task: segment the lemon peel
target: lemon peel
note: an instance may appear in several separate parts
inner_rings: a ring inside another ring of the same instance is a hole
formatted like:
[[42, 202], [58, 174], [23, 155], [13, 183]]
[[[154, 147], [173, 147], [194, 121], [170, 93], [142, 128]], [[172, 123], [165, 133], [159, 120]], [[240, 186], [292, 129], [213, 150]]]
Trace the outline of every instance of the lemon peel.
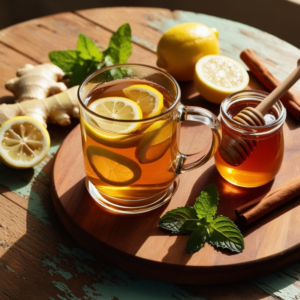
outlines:
[[164, 33], [159, 42], [157, 48], [157, 66], [158, 66], [164, 69], [176, 79], [180, 81], [188, 81], [193, 79], [196, 62], [203, 56], [211, 54], [219, 54], [218, 35], [217, 29], [208, 27], [200, 23], [183, 23], [173, 27]]
[[145, 118], [149, 118], [158, 115], [161, 111], [164, 106], [163, 101], [163, 96], [159, 91], [154, 88], [147, 85], [137, 84], [138, 85], [133, 85], [123, 89], [124, 94], [130, 99], [136, 102], [141, 108], [143, 113], [143, 117]]
[[249, 75], [241, 64], [234, 60], [228, 57], [219, 55], [209, 55], [200, 59], [197, 63], [195, 69], [194, 83], [197, 89], [202, 96], [207, 100], [211, 102], [219, 104], [229, 95], [238, 91], [242, 90], [246, 88], [249, 82]]
[[136, 147], [141, 139], [142, 138], [141, 134], [119, 134], [108, 132], [106, 132], [97, 127], [90, 124], [83, 118], [81, 118], [82, 129], [86, 134], [89, 137], [98, 143], [109, 147], [121, 149], [119, 148], [127, 148]]
[[47, 155], [50, 145], [50, 137], [48, 132], [42, 123], [31, 117], [25, 116], [18, 116], [10, 119], [4, 123], [2, 125], [0, 129], [0, 157], [2, 162], [13, 168], [21, 169], [30, 168], [40, 163]]
[[136, 156], [141, 164], [145, 164], [153, 162], [159, 159], [165, 154], [169, 147], [171, 143], [171, 137], [176, 129], [176, 125], [175, 121], [168, 122], [167, 120], [161, 120], [154, 123], [145, 130], [143, 134], [143, 137], [139, 143], [136, 152]]
[[99, 178], [108, 184], [115, 186], [127, 186], [134, 183], [140, 178], [141, 174], [141, 168], [136, 162], [131, 159], [120, 154], [116, 153], [104, 148], [95, 146], [89, 146], [86, 151], [89, 162], [92, 168]]
[[[124, 97], [105, 97], [94, 101], [87, 107], [91, 110], [95, 112], [101, 116], [107, 117], [116, 120], [138, 120], [143, 118], [143, 114], [141, 108], [136, 102], [131, 100]], [[100, 118], [94, 121], [104, 130], [119, 133], [129, 133], [137, 130], [140, 126], [140, 122], [123, 122], [104, 120], [106, 119], [101, 120]]]

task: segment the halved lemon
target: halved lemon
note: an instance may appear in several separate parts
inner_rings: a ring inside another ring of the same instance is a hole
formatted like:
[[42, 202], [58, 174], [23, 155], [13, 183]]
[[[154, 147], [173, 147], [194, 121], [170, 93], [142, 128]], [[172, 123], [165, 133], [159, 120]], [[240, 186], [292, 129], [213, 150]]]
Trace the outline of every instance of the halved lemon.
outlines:
[[99, 178], [100, 178], [105, 182], [111, 185], [118, 186], [127, 186], [134, 183], [140, 178], [141, 174], [141, 169], [139, 165], [134, 161], [129, 158], [122, 155], [101, 147], [93, 146], [89, 146], [87, 149], [87, 156], [89, 161], [92, 168]]
[[176, 122], [174, 121], [169, 122], [169, 124], [167, 120], [161, 120], [154, 123], [146, 129], [143, 133], [143, 137], [138, 146], [136, 150], [136, 156], [140, 163], [144, 164], [153, 162], [159, 159], [165, 154], [169, 147], [171, 143], [171, 138], [176, 128]]
[[[143, 114], [141, 109], [137, 103], [129, 99], [122, 97], [105, 97], [107, 98], [102, 98], [95, 101], [87, 107], [91, 110], [102, 116], [117, 120], [138, 120], [143, 118]], [[97, 120], [96, 123], [103, 129], [107, 131], [118, 133], [129, 133], [134, 131], [138, 129], [141, 123], [127, 122], [121, 122], [105, 120]]]
[[50, 138], [48, 132], [42, 123], [31, 117], [23, 116], [15, 117], [3, 123], [0, 129], [0, 154], [1, 160], [8, 166], [19, 169], [30, 168], [41, 162], [47, 155], [50, 145]]
[[143, 113], [143, 117], [145, 118], [149, 118], [159, 114], [164, 106], [163, 103], [163, 96], [159, 91], [154, 88], [147, 85], [137, 84], [139, 85], [133, 85], [123, 89], [124, 94], [130, 99], [136, 102], [141, 108]]
[[207, 100], [211, 102], [220, 104], [227, 96], [238, 91], [242, 90], [246, 88], [249, 82], [249, 78], [248, 74], [242, 65], [236, 61], [230, 58], [225, 56], [215, 55], [208, 55], [203, 57], [196, 63], [194, 79], [194, 82], [200, 94]]

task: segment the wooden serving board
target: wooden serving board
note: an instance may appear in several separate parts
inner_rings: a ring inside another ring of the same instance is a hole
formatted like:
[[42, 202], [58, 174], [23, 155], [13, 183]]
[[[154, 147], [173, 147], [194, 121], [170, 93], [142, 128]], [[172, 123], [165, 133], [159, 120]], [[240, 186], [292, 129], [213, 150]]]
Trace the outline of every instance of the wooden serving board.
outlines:
[[[160, 218], [165, 212], [178, 206], [193, 205], [195, 199], [204, 187], [212, 183], [216, 184], [220, 193], [220, 201], [218, 213], [235, 220], [234, 212], [235, 208], [299, 175], [300, 155], [299, 125], [290, 117], [284, 125], [285, 147], [284, 160], [280, 171], [275, 180], [263, 187], [252, 189], [239, 188], [228, 183], [219, 175], [214, 165], [213, 159], [197, 170], [181, 175], [179, 189], [168, 204], [152, 212], [134, 216], [125, 216], [115, 215], [105, 211], [89, 196], [85, 186], [85, 177], [81, 144], [80, 130], [79, 125], [68, 135], [57, 154], [54, 164], [52, 190], [54, 204], [57, 212], [63, 224], [78, 243], [95, 255], [127, 271], [160, 280], [188, 284], [211, 284], [241, 280], [274, 271], [297, 260], [300, 254], [299, 230], [300, 226], [300, 197], [294, 200], [273, 212], [254, 224], [242, 230], [245, 240], [245, 251], [240, 254], [235, 254], [225, 251], [218, 251], [208, 244], [196, 254], [188, 254], [185, 249], [188, 236], [173, 236], [164, 231], [157, 226]], [[182, 129], [182, 141], [181, 145], [185, 145], [183, 152], [194, 153], [198, 146], [206, 143], [208, 131], [205, 130], [205, 126], [193, 126], [187, 123]], [[217, 114], [219, 107], [206, 102], [198, 96], [194, 100], [188, 99], [189, 104], [202, 104]], [[193, 93], [192, 84], [181, 85], [185, 100]], [[249, 87], [257, 87], [257, 83], [252, 79]]]

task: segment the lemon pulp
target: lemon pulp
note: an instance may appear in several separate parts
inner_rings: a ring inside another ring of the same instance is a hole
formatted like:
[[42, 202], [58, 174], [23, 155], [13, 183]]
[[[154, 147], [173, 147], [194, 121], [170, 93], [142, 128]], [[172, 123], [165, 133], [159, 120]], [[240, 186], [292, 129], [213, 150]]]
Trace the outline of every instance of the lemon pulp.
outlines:
[[167, 120], [161, 120], [154, 123], [148, 128], [144, 131], [143, 136], [137, 147], [136, 152], [136, 157], [138, 158], [139, 162], [143, 164], [150, 163], [157, 160], [162, 157], [169, 148], [171, 141], [171, 137], [174, 132], [176, 128], [176, 124], [175, 121], [167, 122]]
[[123, 93], [130, 99], [136, 102], [140, 107], [143, 113], [143, 117], [146, 118], [152, 117], [159, 114], [161, 111], [163, 107], [163, 95], [157, 90], [147, 85], [137, 84], [138, 85], [133, 85], [123, 89]]
[[198, 90], [203, 97], [209, 101], [215, 103], [220, 103], [229, 95], [235, 92], [242, 90], [246, 88], [249, 82], [249, 78], [248, 74], [241, 64], [234, 60], [230, 58], [225, 56], [215, 55], [209, 55], [200, 59], [196, 64], [194, 82]]
[[105, 182], [111, 185], [118, 186], [127, 186], [134, 183], [140, 178], [141, 174], [141, 170], [138, 164], [134, 161], [120, 154], [116, 153], [104, 148], [95, 146], [88, 146], [86, 151], [89, 162], [92, 168], [99, 178], [100, 178]]
[[29, 168], [35, 166], [44, 159], [48, 152], [50, 145], [50, 138], [48, 132], [40, 122], [33, 118], [25, 116], [15, 117], [7, 121], [1, 126], [0, 133], [0, 152], [1, 160], [10, 167], [17, 168]]
[[[105, 97], [107, 98], [102, 98], [95, 101], [88, 108], [93, 111], [102, 116], [117, 120], [117, 119], [124, 120], [135, 120], [142, 119], [143, 115], [141, 109], [137, 103], [129, 99], [122, 97]], [[129, 122], [120, 122], [108, 120], [103, 119], [103, 120], [98, 119], [94, 121], [99, 125], [99, 127], [107, 131], [110, 131], [118, 133], [129, 133], [134, 131], [138, 129], [140, 125], [139, 123]]]

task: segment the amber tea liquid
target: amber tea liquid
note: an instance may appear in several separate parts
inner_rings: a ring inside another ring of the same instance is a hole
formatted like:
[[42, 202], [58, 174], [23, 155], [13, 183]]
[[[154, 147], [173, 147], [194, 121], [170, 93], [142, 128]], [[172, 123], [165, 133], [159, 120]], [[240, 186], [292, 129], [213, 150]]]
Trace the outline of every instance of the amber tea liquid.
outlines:
[[[104, 197], [114, 204], [130, 206], [147, 205], [147, 199], [149, 199], [149, 203], [154, 202], [153, 197], [159, 199], [166, 191], [175, 179], [175, 174], [174, 169], [176, 158], [178, 152], [177, 147], [177, 124], [169, 114], [162, 120], [149, 122], [145, 122], [135, 131], [128, 134], [120, 134], [103, 131], [92, 118], [84, 118], [81, 114], [81, 124], [83, 140], [83, 148], [85, 169], [88, 179]], [[168, 109], [174, 101], [169, 93], [161, 86], [148, 81], [136, 79], [122, 79], [102, 84], [87, 97], [85, 104], [87, 107], [96, 100], [107, 97], [126, 97], [122, 90], [127, 87], [137, 84], [149, 85], [163, 94], [164, 100], [164, 110]]]
[[[215, 163], [218, 170], [222, 177], [233, 184], [245, 187], [255, 187], [263, 185], [271, 181], [275, 176], [279, 170], [283, 159], [284, 147], [283, 133], [281, 129], [261, 136], [253, 137], [248, 136], [247, 139], [254, 139], [257, 144], [250, 155], [243, 163], [238, 166], [231, 166], [224, 161], [218, 150], [215, 156]], [[255, 107], [258, 103], [254, 101], [249, 101], [245, 102], [238, 102], [235, 104], [231, 105], [227, 113], [231, 118], [247, 106]], [[267, 124], [275, 121], [279, 117], [276, 111], [273, 107], [264, 117]], [[228, 127], [222, 119], [222, 135], [234, 136], [236, 134], [233, 129]]]

